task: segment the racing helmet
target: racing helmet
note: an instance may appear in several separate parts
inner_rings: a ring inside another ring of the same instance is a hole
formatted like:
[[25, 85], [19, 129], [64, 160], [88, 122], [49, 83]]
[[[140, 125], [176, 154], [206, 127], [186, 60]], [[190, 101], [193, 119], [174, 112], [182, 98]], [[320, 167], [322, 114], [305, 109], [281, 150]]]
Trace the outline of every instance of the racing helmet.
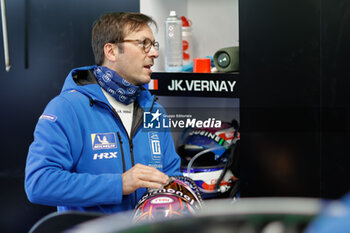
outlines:
[[187, 177], [175, 176], [177, 177], [171, 177], [166, 185], [159, 189], [149, 189], [142, 197], [136, 206], [134, 215], [133, 219], [134, 223], [143, 222], [151, 222], [159, 220], [168, 219], [186, 216], [190, 215], [194, 215], [196, 211], [202, 207], [202, 199], [199, 191], [197, 186], [194, 181]]
[[178, 153], [181, 158], [181, 169], [184, 175], [194, 180], [198, 186], [203, 198], [211, 198], [229, 191], [230, 190], [230, 197], [236, 195], [236, 193], [231, 192], [234, 185], [238, 180], [238, 176], [233, 174], [234, 166], [237, 164], [238, 154], [236, 149], [240, 136], [238, 132], [238, 122], [234, 120], [231, 122], [222, 122], [221, 127], [217, 128], [197, 128], [187, 129], [183, 132], [182, 139], [182, 144], [178, 149]]

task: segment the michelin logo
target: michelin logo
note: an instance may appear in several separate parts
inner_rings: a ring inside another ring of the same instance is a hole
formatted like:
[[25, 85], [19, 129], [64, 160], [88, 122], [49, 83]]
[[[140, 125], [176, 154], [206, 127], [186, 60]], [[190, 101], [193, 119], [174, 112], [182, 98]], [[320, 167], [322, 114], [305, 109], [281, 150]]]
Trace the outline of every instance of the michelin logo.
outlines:
[[117, 148], [117, 144], [116, 137], [115, 133], [93, 133], [95, 134], [91, 134], [92, 145], [92, 149], [95, 150], [109, 149], [113, 149]]

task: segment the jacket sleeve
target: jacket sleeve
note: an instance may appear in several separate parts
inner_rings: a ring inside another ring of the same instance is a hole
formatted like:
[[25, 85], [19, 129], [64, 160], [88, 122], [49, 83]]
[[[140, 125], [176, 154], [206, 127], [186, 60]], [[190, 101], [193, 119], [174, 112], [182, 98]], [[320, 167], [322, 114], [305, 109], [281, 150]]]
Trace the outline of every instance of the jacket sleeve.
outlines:
[[122, 183], [121, 174], [96, 174], [80, 173], [74, 172], [74, 167], [80, 156], [83, 146], [82, 134], [85, 133], [78, 127], [79, 122], [73, 107], [65, 98], [59, 96], [49, 103], [39, 120], [35, 129], [34, 136], [34, 140], [29, 149], [25, 171], [25, 190], [29, 200], [34, 203], [46, 205], [59, 206], [92, 206], [104, 204], [119, 204], [122, 200]]

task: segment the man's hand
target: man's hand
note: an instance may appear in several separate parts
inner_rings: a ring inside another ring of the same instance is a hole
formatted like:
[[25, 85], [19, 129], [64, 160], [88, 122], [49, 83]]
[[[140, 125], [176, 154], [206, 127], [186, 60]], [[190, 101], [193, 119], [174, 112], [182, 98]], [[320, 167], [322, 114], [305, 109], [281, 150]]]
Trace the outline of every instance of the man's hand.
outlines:
[[161, 188], [163, 184], [166, 184], [169, 178], [167, 175], [156, 169], [156, 168], [140, 164], [136, 164], [136, 165], [124, 173], [122, 174], [123, 190], [123, 195], [127, 195], [133, 192], [137, 189], [142, 187], [147, 188]]

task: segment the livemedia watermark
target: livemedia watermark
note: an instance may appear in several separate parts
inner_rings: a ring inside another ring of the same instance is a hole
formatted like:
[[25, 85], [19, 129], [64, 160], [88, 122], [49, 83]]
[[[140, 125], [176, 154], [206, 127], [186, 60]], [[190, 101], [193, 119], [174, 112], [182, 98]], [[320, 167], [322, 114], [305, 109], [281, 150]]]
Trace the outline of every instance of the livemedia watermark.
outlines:
[[220, 128], [222, 124], [222, 121], [214, 118], [210, 117], [204, 120], [203, 119], [199, 119], [195, 117], [191, 114], [180, 114], [182, 113], [174, 114], [167, 114], [163, 113], [158, 109], [154, 112], [144, 112], [143, 127], [145, 129], [175, 129], [198, 128]]

